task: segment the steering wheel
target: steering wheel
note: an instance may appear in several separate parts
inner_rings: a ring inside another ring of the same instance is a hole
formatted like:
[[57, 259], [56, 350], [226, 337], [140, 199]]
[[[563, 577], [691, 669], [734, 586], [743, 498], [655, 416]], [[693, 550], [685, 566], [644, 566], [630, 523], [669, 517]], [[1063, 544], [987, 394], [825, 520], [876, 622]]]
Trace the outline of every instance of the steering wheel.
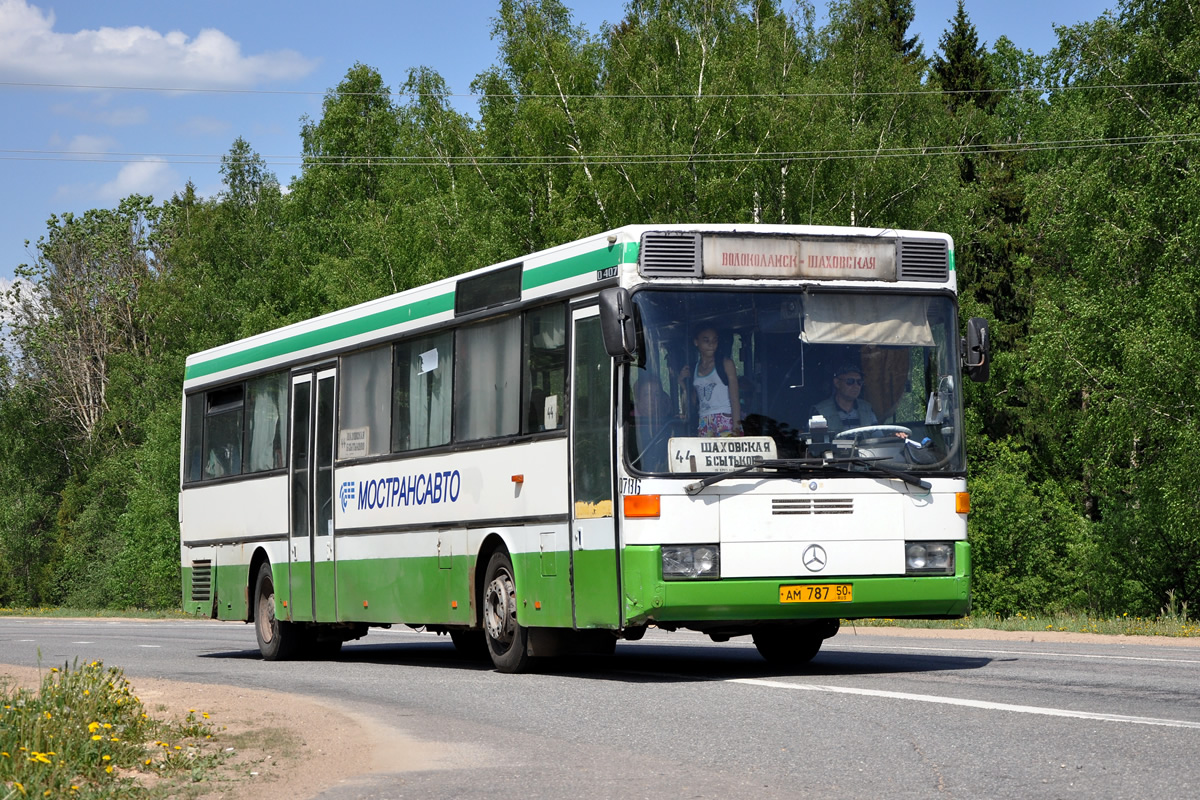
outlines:
[[876, 438], [865, 435], [869, 433], [873, 433], [880, 437], [902, 434], [907, 437], [911, 437], [913, 431], [907, 427], [896, 425], [873, 425], [844, 430], [831, 436], [832, 441], [836, 441], [848, 438]]

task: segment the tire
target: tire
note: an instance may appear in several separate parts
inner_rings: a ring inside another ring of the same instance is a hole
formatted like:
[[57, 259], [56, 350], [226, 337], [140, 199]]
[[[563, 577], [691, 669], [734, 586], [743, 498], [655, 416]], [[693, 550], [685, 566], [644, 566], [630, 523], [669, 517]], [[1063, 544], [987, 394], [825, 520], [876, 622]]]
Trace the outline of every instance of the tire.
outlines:
[[270, 661], [285, 660], [293, 656], [300, 642], [300, 633], [293, 624], [276, 618], [273, 576], [270, 564], [264, 561], [260, 566], [255, 582], [255, 630], [260, 652], [264, 660]]
[[491, 556], [485, 573], [482, 609], [483, 625], [487, 650], [497, 670], [504, 673], [519, 673], [528, 669], [530, 661], [528, 653], [528, 631], [517, 622], [517, 606], [515, 581], [511, 560], [506, 552], [498, 551]]
[[788, 668], [803, 666], [808, 663], [817, 655], [825, 638], [820, 632], [806, 628], [794, 627], [769, 627], [761, 628], [753, 632], [752, 636], [755, 646], [762, 657], [773, 666]]

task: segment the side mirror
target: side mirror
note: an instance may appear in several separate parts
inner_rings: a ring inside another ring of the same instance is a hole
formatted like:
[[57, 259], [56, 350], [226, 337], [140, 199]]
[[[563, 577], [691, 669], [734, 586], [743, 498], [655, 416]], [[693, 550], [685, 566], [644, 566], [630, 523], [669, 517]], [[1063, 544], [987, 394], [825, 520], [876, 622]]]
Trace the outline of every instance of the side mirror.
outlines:
[[964, 341], [964, 364], [968, 377], [975, 382], [986, 382], [990, 374], [990, 352], [989, 325], [987, 320], [979, 317], [973, 317], [968, 320], [967, 329], [967, 335]]
[[628, 290], [619, 286], [601, 290], [599, 297], [602, 336], [607, 353], [613, 358], [629, 358], [635, 355], [637, 346], [633, 304]]

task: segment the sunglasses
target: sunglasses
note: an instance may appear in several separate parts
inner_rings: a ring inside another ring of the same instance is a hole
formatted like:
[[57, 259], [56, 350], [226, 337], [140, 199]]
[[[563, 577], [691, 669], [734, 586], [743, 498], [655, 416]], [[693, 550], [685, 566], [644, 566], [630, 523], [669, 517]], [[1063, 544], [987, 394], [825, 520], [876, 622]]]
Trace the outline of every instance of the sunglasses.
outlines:
[[863, 378], [856, 378], [842, 377], [838, 379], [846, 385], [850, 386], [863, 385]]

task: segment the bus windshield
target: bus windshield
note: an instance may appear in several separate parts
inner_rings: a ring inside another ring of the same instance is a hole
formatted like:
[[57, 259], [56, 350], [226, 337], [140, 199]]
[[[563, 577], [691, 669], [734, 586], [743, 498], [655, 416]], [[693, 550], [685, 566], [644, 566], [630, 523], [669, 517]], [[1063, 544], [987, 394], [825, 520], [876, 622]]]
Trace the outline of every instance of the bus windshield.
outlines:
[[634, 293], [639, 329], [638, 361], [630, 365], [623, 387], [624, 459], [630, 471], [647, 474], [720, 472], [746, 463], [735, 458], [716, 467], [683, 456], [710, 437], [743, 437], [741, 444], [720, 446], [728, 452], [760, 452], [770, 459], [804, 459], [803, 466], [838, 465], [861, 474], [871, 473], [871, 465], [924, 473], [961, 473], [964, 469], [959, 355], [955, 303], [946, 295], [824, 291], [645, 289]]

